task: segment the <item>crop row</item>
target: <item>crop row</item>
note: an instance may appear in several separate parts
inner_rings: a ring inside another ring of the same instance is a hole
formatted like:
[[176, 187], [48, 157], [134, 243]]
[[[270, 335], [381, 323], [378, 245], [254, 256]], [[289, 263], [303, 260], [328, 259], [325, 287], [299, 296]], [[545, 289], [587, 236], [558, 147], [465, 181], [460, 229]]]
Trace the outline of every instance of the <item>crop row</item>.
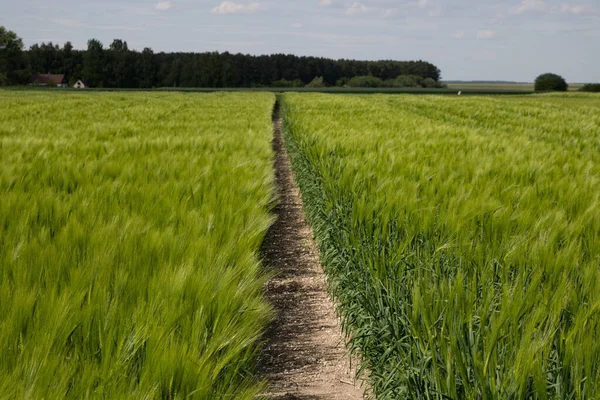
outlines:
[[271, 94], [126, 94], [112, 93], [74, 94], [1, 92], [0, 97], [0, 343], [0, 398], [188, 398], [252, 398], [261, 388], [252, 372], [259, 338], [270, 318], [270, 308], [261, 300], [265, 275], [256, 256], [272, 218], [269, 214], [273, 191], [271, 110], [274, 98]]
[[600, 124], [600, 109], [597, 97], [465, 98], [393, 96], [350, 96], [286, 94], [284, 98], [285, 134], [306, 209], [320, 245], [322, 257], [354, 350], [359, 352], [377, 398], [445, 399], [582, 399], [600, 396]]

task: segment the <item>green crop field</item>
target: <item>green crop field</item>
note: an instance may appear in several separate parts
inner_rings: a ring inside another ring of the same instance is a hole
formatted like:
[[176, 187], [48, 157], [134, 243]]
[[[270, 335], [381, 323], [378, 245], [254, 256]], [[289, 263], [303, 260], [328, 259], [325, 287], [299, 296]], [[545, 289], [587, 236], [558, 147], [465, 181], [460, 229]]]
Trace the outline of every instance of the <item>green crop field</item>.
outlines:
[[73, 399], [96, 398], [115, 399], [252, 398], [262, 387], [253, 373], [257, 341], [271, 317], [270, 309], [261, 299], [266, 276], [256, 256], [272, 217], [269, 212], [274, 196], [271, 111], [274, 100], [273, 94], [221, 94], [0, 92], [0, 320], [0, 399]]
[[[311, 222], [352, 349], [358, 353], [374, 394], [380, 399], [589, 399], [600, 396], [600, 95], [577, 93], [516, 96], [438, 96], [289, 93], [281, 95], [284, 134], [306, 211]], [[259, 258], [275, 199], [271, 114], [276, 95], [267, 93], [227, 93], [0, 91], [0, 398], [254, 399], [265, 391], [255, 367], [261, 339], [273, 313], [262, 297], [268, 273]]]
[[[463, 83], [454, 82], [447, 85], [449, 89], [460, 90], [464, 90], [483, 91], [487, 90], [492, 91], [517, 91], [530, 92], [534, 91], [534, 83], [471, 83], [467, 82]], [[584, 85], [580, 83], [571, 83], [569, 86], [569, 91], [577, 91]]]
[[306, 207], [320, 245], [323, 259], [355, 350], [360, 353], [378, 399], [591, 399], [600, 396], [600, 96], [582, 94], [515, 97], [498, 97], [338, 96], [322, 94], [288, 94], [284, 96], [285, 135]]

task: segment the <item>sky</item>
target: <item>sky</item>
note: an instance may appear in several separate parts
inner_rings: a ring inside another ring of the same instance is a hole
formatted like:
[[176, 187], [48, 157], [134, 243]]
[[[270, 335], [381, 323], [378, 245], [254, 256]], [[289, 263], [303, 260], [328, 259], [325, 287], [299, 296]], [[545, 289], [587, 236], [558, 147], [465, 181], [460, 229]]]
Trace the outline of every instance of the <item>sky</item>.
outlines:
[[539, 74], [547, 72], [559, 73], [570, 82], [600, 82], [600, 0], [283, 0], [0, 0], [0, 25], [16, 32], [28, 47], [35, 43], [50, 42], [62, 44], [70, 40], [76, 48], [84, 49], [89, 38], [97, 38], [107, 46], [116, 38], [126, 40], [130, 48], [141, 50], [146, 46], [156, 51], [185, 51], [189, 52], [224, 51], [252, 54], [290, 53], [299, 55], [368, 60], [388, 59], [399, 60], [426, 60], [441, 68], [443, 80], [504, 80], [530, 82]]

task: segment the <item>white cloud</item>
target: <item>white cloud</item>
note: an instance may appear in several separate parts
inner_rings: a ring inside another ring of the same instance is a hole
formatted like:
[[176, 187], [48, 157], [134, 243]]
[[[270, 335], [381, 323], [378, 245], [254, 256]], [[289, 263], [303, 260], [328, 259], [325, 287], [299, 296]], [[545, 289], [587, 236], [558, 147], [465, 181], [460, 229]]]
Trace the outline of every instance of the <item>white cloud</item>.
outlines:
[[455, 32], [452, 36], [457, 39], [461, 39], [465, 37], [465, 32], [463, 31], [459, 31]]
[[155, 9], [159, 11], [165, 11], [171, 8], [172, 8], [172, 2], [170, 1], [160, 1], [155, 5]]
[[400, 10], [396, 8], [385, 8], [372, 6], [368, 6], [364, 4], [359, 2], [355, 2], [352, 6], [345, 11], [345, 14], [349, 15], [368, 14], [377, 13], [383, 18], [387, 18], [392, 17], [399, 14]]
[[333, 0], [320, 0], [319, 3], [320, 6], [326, 6], [324, 7], [332, 6], [333, 4]]
[[365, 13], [369, 13], [377, 10], [377, 8], [375, 7], [370, 7], [358, 2], [355, 2], [350, 8], [346, 10], [346, 14], [351, 15], [353, 15]]
[[260, 3], [256, 2], [245, 4], [237, 3], [229, 1], [224, 1], [218, 6], [214, 7], [211, 11], [212, 14], [225, 14], [248, 13], [255, 12], [261, 9]]
[[[395, 5], [395, 7], [382, 7], [383, 3], [391, 5], [395, 0], [366, 0], [362, 2], [355, 1], [350, 7], [346, 9], [345, 14], [350, 15], [369, 14], [378, 16], [382, 18], [387, 18], [399, 16], [407, 16], [415, 13], [422, 14], [431, 17], [435, 17], [441, 15], [441, 8], [432, 4], [430, 0], [415, 0], [401, 4]], [[321, 0], [322, 2], [331, 0]]]
[[489, 30], [480, 30], [479, 32], [478, 30], [477, 37], [478, 39], [483, 40], [492, 39], [496, 37], [496, 32]]
[[305, 26], [303, 24], [299, 23], [293, 23], [291, 26], [296, 29], [301, 29]]
[[514, 9], [515, 14], [522, 14], [529, 11], [544, 12], [546, 11], [548, 7], [544, 0], [522, 0], [519, 6]]
[[512, 10], [517, 14], [522, 14], [527, 12], [550, 13], [556, 13], [584, 14], [593, 14], [596, 10], [581, 5], [565, 4], [553, 6], [548, 5], [544, 0], [522, 0], [520, 4]]
[[579, 5], [575, 6], [576, 5], [562, 4], [559, 9], [561, 13], [582, 14], [591, 14], [595, 13], [596, 10], [583, 6]]

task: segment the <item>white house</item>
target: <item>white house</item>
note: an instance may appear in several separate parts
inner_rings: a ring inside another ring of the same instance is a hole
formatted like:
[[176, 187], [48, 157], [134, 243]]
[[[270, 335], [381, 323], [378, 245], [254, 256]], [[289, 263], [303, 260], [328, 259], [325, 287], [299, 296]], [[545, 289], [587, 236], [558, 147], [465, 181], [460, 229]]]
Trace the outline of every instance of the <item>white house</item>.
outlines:
[[88, 85], [84, 84], [86, 83], [81, 80], [78, 80], [73, 86], [73, 88], [78, 89], [83, 89], [88, 88]]

